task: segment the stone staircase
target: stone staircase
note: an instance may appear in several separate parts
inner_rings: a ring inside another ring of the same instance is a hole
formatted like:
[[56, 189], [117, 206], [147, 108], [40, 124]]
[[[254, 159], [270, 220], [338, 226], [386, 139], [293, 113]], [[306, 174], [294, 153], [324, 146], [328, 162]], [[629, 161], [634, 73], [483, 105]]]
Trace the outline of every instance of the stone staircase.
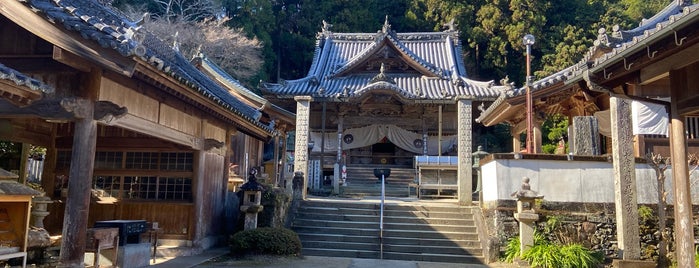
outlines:
[[326, 199], [315, 199], [302, 202], [296, 213], [292, 222], [292, 229], [297, 232], [303, 243], [303, 255], [381, 259], [381, 240], [383, 240], [383, 259], [460, 263], [483, 263], [484, 257], [481, 243], [471, 207], [459, 206], [454, 203], [398, 202], [387, 202], [384, 211], [384, 222], [383, 239], [379, 238], [380, 205], [378, 200], [370, 201]]
[[373, 172], [375, 168], [391, 168], [391, 173], [386, 182], [385, 190], [387, 197], [409, 197], [409, 183], [413, 182], [415, 178], [415, 169], [400, 167], [390, 167], [379, 165], [364, 165], [360, 166], [347, 166], [347, 176], [346, 185], [342, 187], [341, 194], [345, 197], [381, 196], [381, 185]]

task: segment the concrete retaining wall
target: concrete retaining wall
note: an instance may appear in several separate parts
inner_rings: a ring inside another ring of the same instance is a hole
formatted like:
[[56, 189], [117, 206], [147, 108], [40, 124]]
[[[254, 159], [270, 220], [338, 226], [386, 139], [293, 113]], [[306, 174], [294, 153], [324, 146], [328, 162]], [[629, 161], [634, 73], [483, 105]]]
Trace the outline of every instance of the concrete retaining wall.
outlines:
[[[580, 161], [529, 159], [508, 159], [494, 159], [481, 165], [483, 193], [483, 199], [485, 207], [495, 207], [501, 200], [513, 200], [512, 193], [520, 189], [523, 176], [529, 177], [532, 190], [543, 196], [545, 201], [556, 202], [597, 203], [614, 203], [614, 180], [612, 163], [605, 161]], [[647, 164], [637, 163], [636, 168], [636, 176], [637, 196], [639, 204], [657, 204], [657, 182], [655, 171]], [[699, 204], [699, 191], [695, 190], [699, 182], [699, 172], [692, 172], [691, 176], [692, 198], [693, 204]], [[668, 194], [668, 203], [673, 204], [672, 179], [671, 169], [669, 167], [665, 175], [667, 176], [665, 187]]]

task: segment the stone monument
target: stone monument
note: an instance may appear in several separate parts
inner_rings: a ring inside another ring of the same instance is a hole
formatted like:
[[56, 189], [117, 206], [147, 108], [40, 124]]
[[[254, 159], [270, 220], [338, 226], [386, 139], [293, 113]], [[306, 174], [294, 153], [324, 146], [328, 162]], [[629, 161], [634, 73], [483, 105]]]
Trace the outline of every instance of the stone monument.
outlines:
[[577, 155], [599, 155], [601, 152], [598, 125], [597, 119], [593, 116], [577, 116], [573, 118], [571, 145], [570, 151]]

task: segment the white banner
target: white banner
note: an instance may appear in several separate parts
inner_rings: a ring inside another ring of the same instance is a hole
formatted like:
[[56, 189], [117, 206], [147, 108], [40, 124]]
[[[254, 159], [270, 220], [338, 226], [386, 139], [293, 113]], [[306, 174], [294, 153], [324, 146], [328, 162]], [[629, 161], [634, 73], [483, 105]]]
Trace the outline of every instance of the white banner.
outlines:
[[[423, 154], [423, 138], [421, 133], [412, 132], [393, 125], [373, 125], [359, 128], [345, 129], [343, 135], [343, 142], [342, 146], [343, 150], [359, 148], [369, 146], [379, 142], [385, 137], [399, 148], [417, 154]], [[338, 145], [338, 138], [337, 132], [326, 132], [324, 142], [324, 151], [327, 152], [337, 151]], [[451, 135], [449, 136], [442, 136], [441, 152], [444, 153], [451, 151], [455, 151], [457, 142], [457, 135]], [[428, 151], [428, 155], [437, 155], [439, 142], [437, 136], [430, 136], [427, 143]], [[310, 132], [310, 138], [314, 143], [313, 152], [321, 152], [322, 133], [318, 132]]]

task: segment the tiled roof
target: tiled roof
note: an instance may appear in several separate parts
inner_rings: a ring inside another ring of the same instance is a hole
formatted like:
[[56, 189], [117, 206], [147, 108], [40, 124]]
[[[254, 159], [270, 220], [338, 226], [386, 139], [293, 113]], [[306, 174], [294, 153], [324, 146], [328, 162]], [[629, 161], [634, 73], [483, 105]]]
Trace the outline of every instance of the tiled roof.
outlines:
[[130, 21], [119, 13], [92, 0], [27, 0], [23, 1], [36, 12], [44, 16], [49, 20], [63, 25], [66, 29], [77, 32], [87, 39], [94, 40], [104, 47], [113, 49], [125, 56], [134, 56], [150, 63], [169, 76], [174, 78], [191, 89], [269, 133], [272, 133], [272, 129], [257, 120], [261, 115], [259, 111], [241, 102], [197, 69], [177, 51], [152, 34], [143, 30], [135, 23]]
[[270, 102], [269, 101], [253, 92], [243, 85], [236, 79], [213, 62], [209, 60], [209, 58], [200, 54], [197, 59], [201, 60], [201, 64], [203, 68], [219, 77], [221, 79], [225, 80], [231, 90], [235, 90], [235, 91], [256, 103], [257, 103], [263, 108], [268, 105], [278, 112], [282, 113], [290, 117], [294, 117], [294, 114]]
[[12, 81], [15, 85], [25, 87], [29, 90], [38, 92], [43, 93], [53, 93], [54, 89], [48, 85], [36, 79], [30, 77], [17, 71], [2, 64], [0, 64], [0, 79]]
[[[699, 18], [699, 5], [690, 5], [692, 1], [681, 1], [675, 0], [651, 18], [643, 20], [636, 28], [624, 31], [615, 26], [611, 34], [604, 29], [599, 30], [598, 38], [585, 56], [579, 62], [553, 74], [533, 82], [531, 88], [532, 93], [545, 89], [552, 85], [562, 82], [566, 84], [571, 84], [583, 80], [586, 72], [602, 68], [612, 61], [629, 53], [645, 48], [644, 43], [662, 37], [661, 34], [666, 32], [675, 25], [681, 23], [690, 18]], [[480, 115], [479, 120], [489, 116], [509, 98], [523, 95], [527, 92], [525, 86], [505, 92]], [[607, 48], [609, 52], [600, 54], [595, 52], [602, 51]]]
[[[478, 82], [467, 78], [461, 54], [458, 32], [451, 30], [443, 32], [397, 33], [384, 26], [384, 30], [377, 33], [337, 33], [326, 31], [319, 33], [312, 65], [307, 76], [296, 80], [282, 81], [278, 83], [263, 83], [262, 88], [265, 93], [286, 97], [305, 95], [333, 98], [357, 96], [375, 89], [392, 90], [406, 99], [417, 101], [426, 100], [449, 100], [459, 96], [482, 100], [492, 100], [511, 86], [499, 86], [491, 82]], [[355, 71], [367, 60], [383, 53], [384, 49], [390, 49], [416, 71], [409, 72], [391, 71], [384, 74], [386, 79], [380, 81], [372, 79], [378, 75], [380, 71]]]

